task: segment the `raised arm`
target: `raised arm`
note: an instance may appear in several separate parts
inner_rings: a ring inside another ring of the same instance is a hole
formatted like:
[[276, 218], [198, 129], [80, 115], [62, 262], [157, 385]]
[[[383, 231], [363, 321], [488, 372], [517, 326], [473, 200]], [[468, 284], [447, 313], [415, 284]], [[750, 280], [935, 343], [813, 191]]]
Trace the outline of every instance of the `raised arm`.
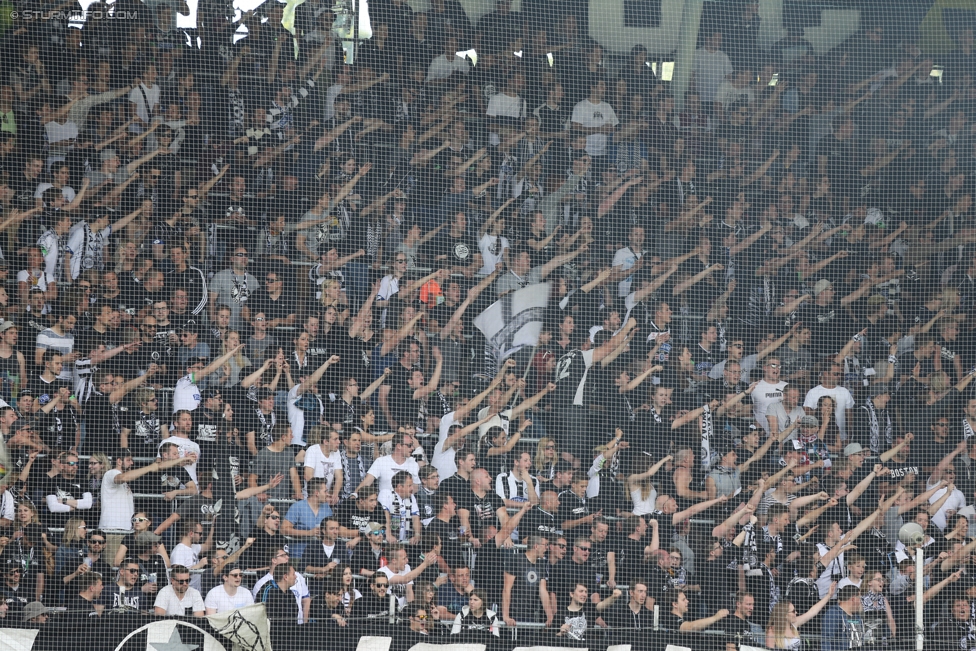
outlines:
[[200, 371], [194, 374], [196, 379], [202, 379], [220, 368], [225, 364], [245, 346], [241, 344], [230, 350], [210, 363]]

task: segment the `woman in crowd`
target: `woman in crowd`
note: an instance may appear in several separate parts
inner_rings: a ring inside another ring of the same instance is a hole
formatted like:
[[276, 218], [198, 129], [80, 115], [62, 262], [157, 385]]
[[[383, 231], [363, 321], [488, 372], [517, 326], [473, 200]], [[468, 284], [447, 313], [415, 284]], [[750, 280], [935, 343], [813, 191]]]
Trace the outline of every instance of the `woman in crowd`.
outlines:
[[830, 586], [828, 593], [809, 610], [802, 614], [798, 614], [793, 604], [788, 600], [779, 601], [771, 611], [766, 634], [766, 646], [771, 649], [789, 649], [795, 651], [799, 651], [802, 647], [799, 628], [817, 616], [829, 602], [836, 590], [837, 586], [835, 581]]

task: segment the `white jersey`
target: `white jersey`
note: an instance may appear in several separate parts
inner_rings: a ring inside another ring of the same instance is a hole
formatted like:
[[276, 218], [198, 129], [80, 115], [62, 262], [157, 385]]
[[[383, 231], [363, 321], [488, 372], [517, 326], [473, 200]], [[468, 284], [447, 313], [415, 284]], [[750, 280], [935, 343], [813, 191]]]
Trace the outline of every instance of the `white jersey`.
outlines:
[[202, 400], [201, 394], [199, 389], [195, 383], [195, 374], [190, 374], [179, 379], [174, 389], [173, 404], [173, 413], [181, 410], [194, 411], [200, 404]]

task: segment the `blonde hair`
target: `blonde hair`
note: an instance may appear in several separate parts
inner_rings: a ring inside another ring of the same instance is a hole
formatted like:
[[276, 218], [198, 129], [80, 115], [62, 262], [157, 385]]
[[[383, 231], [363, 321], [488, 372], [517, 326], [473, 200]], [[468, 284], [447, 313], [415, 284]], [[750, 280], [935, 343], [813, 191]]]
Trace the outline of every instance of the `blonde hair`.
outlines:
[[78, 527], [86, 521], [82, 518], [73, 517], [66, 522], [62, 540], [62, 545], [69, 545], [74, 542], [83, 539], [75, 534], [77, 533]]
[[[111, 470], [113, 467], [112, 463], [105, 452], [95, 452], [91, 454], [90, 459], [95, 461], [99, 463], [105, 471]], [[92, 477], [91, 473], [88, 474]]]
[[335, 306], [338, 314], [338, 300], [332, 301], [328, 298], [327, 291], [332, 288], [333, 285], [339, 285], [338, 280], [331, 278], [327, 278], [320, 284], [321, 295], [320, 302], [324, 307]]
[[546, 466], [547, 462], [545, 456], [545, 447], [550, 443], [556, 445], [556, 452], [552, 461], [553, 466], [557, 462], [559, 453], [558, 445], [554, 439], [549, 437], [542, 437], [538, 442], [533, 462], [534, 468], [539, 471], [548, 470]]
[[773, 637], [773, 648], [782, 649], [786, 648], [785, 643], [787, 636], [792, 637], [798, 636], [796, 629], [789, 623], [788, 618], [790, 603], [789, 601], [779, 601], [773, 608], [770, 615], [768, 631], [772, 633]]
[[[239, 349], [233, 357], [235, 363], [240, 370], [247, 366], [247, 361], [243, 353], [243, 349]], [[222, 354], [226, 354], [228, 352], [227, 343], [228, 336], [232, 333], [238, 334], [239, 343], [241, 340], [241, 333], [238, 331], [229, 329], [221, 341], [222, 350]]]

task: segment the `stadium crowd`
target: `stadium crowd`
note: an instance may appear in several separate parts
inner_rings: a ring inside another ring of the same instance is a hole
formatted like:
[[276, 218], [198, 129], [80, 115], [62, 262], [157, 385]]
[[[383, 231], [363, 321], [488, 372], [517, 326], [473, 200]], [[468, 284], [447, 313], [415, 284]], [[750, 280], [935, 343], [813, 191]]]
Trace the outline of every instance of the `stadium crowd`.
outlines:
[[[587, 2], [497, 0], [493, 11], [472, 22], [456, 0], [435, 0], [421, 13], [399, 0], [370, 2], [372, 31], [349, 66], [331, 3], [307, 0], [284, 28], [284, 5], [270, 1], [242, 15], [219, 3], [199, 3], [196, 29], [177, 28], [182, 2], [95, 1], [82, 21], [76, 2], [13, 1], [0, 25], [0, 426], [8, 457], [0, 502], [0, 626], [130, 626], [137, 614], [197, 618], [264, 602], [275, 649], [312, 648], [332, 632], [396, 630], [395, 645], [462, 639], [501, 646], [520, 622], [519, 639], [569, 647], [646, 641], [656, 625], [677, 645], [841, 649], [914, 644], [914, 554], [923, 553], [926, 648], [976, 649], [976, 492], [976, 218], [976, 61], [972, 23], [952, 25], [953, 53], [927, 59], [915, 34], [863, 15], [860, 30], [832, 51], [818, 54], [798, 29], [767, 51], [758, 48], [758, 3], [747, 0], [702, 23], [689, 89], [677, 104], [663, 65], [640, 46], [618, 57], [587, 37]], [[509, 314], [505, 332], [542, 320], [538, 342], [508, 355], [473, 322], [491, 303], [542, 282], [550, 294], [544, 315]], [[926, 530], [919, 549], [899, 543], [897, 532], [910, 521]]]

